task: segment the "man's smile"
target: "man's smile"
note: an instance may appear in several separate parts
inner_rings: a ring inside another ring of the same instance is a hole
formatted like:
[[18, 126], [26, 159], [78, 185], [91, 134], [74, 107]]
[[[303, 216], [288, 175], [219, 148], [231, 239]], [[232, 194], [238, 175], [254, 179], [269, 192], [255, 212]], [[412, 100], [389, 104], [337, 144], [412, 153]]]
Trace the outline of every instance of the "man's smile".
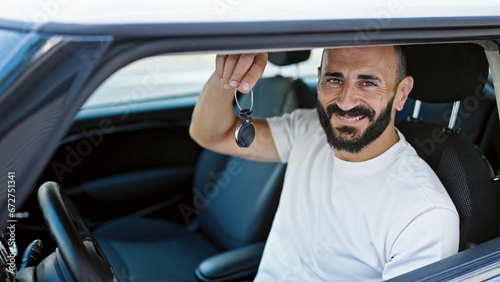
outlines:
[[385, 131], [391, 120], [392, 106], [396, 95], [393, 96], [384, 109], [383, 108], [377, 118], [374, 110], [366, 106], [360, 105], [354, 107], [346, 111], [342, 110], [336, 103], [332, 103], [324, 107], [317, 100], [317, 110], [321, 124], [325, 132], [329, 145], [333, 148], [340, 151], [345, 151], [354, 154], [358, 153], [364, 148], [375, 140]]
[[342, 123], [351, 124], [357, 124], [363, 120], [368, 116], [365, 115], [360, 115], [356, 116], [346, 115], [340, 115], [336, 113], [334, 113], [333, 116], [337, 117]]

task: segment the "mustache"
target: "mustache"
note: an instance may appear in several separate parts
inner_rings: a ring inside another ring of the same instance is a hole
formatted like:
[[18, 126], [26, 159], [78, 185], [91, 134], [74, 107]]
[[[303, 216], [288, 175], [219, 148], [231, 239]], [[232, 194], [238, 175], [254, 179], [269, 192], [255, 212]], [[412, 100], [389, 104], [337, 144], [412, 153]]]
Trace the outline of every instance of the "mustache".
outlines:
[[347, 111], [342, 111], [336, 103], [334, 103], [329, 105], [324, 109], [330, 118], [333, 114], [336, 114], [340, 116], [348, 116], [353, 117], [360, 116], [364, 116], [368, 117], [370, 121], [372, 121], [375, 115], [375, 111], [372, 109], [367, 107], [361, 106], [357, 106]]

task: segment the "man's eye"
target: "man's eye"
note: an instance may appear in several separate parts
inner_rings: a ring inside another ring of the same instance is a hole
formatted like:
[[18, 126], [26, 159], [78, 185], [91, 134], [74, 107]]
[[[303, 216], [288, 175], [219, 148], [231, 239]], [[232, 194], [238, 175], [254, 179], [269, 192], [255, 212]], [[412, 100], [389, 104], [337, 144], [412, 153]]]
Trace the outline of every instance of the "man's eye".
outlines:
[[329, 78], [331, 79], [327, 79], [328, 84], [329, 83], [336, 84], [342, 84], [342, 81], [340, 79], [336, 78]]
[[365, 81], [361, 83], [363, 84], [361, 85], [366, 86], [376, 86], [376, 84], [370, 81]]

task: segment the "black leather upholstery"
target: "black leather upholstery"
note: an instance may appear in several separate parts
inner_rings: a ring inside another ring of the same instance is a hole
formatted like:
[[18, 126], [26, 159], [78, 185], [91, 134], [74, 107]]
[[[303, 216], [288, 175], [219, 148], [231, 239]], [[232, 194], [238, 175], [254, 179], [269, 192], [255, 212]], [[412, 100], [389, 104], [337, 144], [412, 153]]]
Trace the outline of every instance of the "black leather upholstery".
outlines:
[[[493, 185], [490, 168], [485, 159], [474, 144], [457, 130], [447, 129], [442, 125], [421, 121], [396, 122], [396, 127], [404, 134], [408, 142], [413, 145], [419, 154], [431, 167], [436, 173], [446, 188], [456, 207], [460, 217], [460, 251], [495, 237], [497, 217], [495, 196], [493, 192]], [[474, 95], [476, 91], [481, 91], [483, 85], [476, 79], [483, 75], [487, 75], [488, 65], [481, 47], [470, 44], [452, 44], [448, 45], [426, 45], [410, 46], [406, 48], [408, 59], [408, 74], [415, 77], [415, 86], [409, 97], [427, 102], [446, 102], [462, 100]]]
[[[224, 258], [229, 258], [228, 265], [235, 265], [231, 255], [219, 254], [225, 251], [238, 254], [237, 248], [243, 247], [266, 240], [278, 203], [285, 171], [285, 164], [277, 163], [262, 163], [221, 155], [204, 149], [199, 160], [195, 174], [194, 184], [193, 213], [198, 214], [199, 228], [195, 231], [157, 219], [122, 219], [111, 222], [95, 230], [95, 235], [108, 259], [118, 275], [133, 277], [138, 281], [150, 281], [167, 278], [173, 281], [195, 280], [195, 270], [202, 260], [208, 258], [201, 268], [203, 272], [219, 279], [224, 278], [224, 274], [231, 273], [231, 279], [247, 277], [251, 272], [255, 273], [260, 259], [258, 252], [250, 258], [240, 277], [224, 264]], [[269, 78], [261, 79], [254, 89], [254, 116], [261, 117], [280, 115], [291, 111], [298, 107], [315, 107], [316, 95], [301, 81], [277, 76]], [[242, 95], [239, 101], [242, 106], [249, 104], [250, 95]], [[210, 262], [214, 260], [209, 258], [217, 253], [216, 264]], [[296, 62], [295, 58], [284, 56], [290, 58], [290, 62]], [[138, 231], [142, 236], [134, 236]]]
[[[224, 250], [241, 247], [253, 242], [264, 241], [267, 237], [281, 192], [286, 165], [279, 163], [264, 163], [245, 160], [240, 158], [224, 156], [205, 150], [200, 158], [196, 173], [194, 187], [201, 193], [204, 188], [211, 183], [218, 185], [220, 191], [211, 199], [204, 209], [200, 212], [201, 228], [208, 237]], [[267, 117], [281, 115], [297, 108], [311, 108], [315, 107], [316, 95], [301, 81], [279, 76], [262, 79], [254, 88], [254, 102], [253, 111], [255, 117]], [[239, 98], [240, 106], [249, 105], [250, 95], [244, 94]], [[213, 172], [218, 172], [221, 177], [214, 182]], [[235, 112], [240, 111], [236, 107]]]
[[205, 258], [218, 254], [221, 250], [217, 247], [201, 233], [191, 231], [183, 226], [157, 219], [145, 218], [126, 218], [112, 221], [96, 230], [94, 235], [120, 281], [163, 281], [169, 279], [173, 281], [195, 281], [194, 269]]
[[265, 242], [259, 242], [247, 246], [222, 253], [211, 257], [203, 261], [196, 270], [196, 276], [202, 281], [207, 281], [222, 280], [229, 281], [246, 279], [250, 280], [255, 274], [255, 267], [259, 265], [265, 245]]

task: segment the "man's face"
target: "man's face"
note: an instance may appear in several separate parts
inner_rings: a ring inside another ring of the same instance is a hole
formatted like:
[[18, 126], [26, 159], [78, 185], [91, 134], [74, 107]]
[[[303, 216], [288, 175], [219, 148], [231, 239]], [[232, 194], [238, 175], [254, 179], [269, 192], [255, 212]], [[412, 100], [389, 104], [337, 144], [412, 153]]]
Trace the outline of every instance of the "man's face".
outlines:
[[317, 110], [329, 144], [337, 150], [346, 151], [354, 154], [358, 153], [364, 148], [382, 135], [393, 121], [395, 112], [394, 107], [394, 100], [397, 94], [396, 79], [396, 71], [399, 58], [391, 45], [386, 47], [375, 47], [334, 49], [328, 50], [323, 59], [322, 68], [319, 72]]

